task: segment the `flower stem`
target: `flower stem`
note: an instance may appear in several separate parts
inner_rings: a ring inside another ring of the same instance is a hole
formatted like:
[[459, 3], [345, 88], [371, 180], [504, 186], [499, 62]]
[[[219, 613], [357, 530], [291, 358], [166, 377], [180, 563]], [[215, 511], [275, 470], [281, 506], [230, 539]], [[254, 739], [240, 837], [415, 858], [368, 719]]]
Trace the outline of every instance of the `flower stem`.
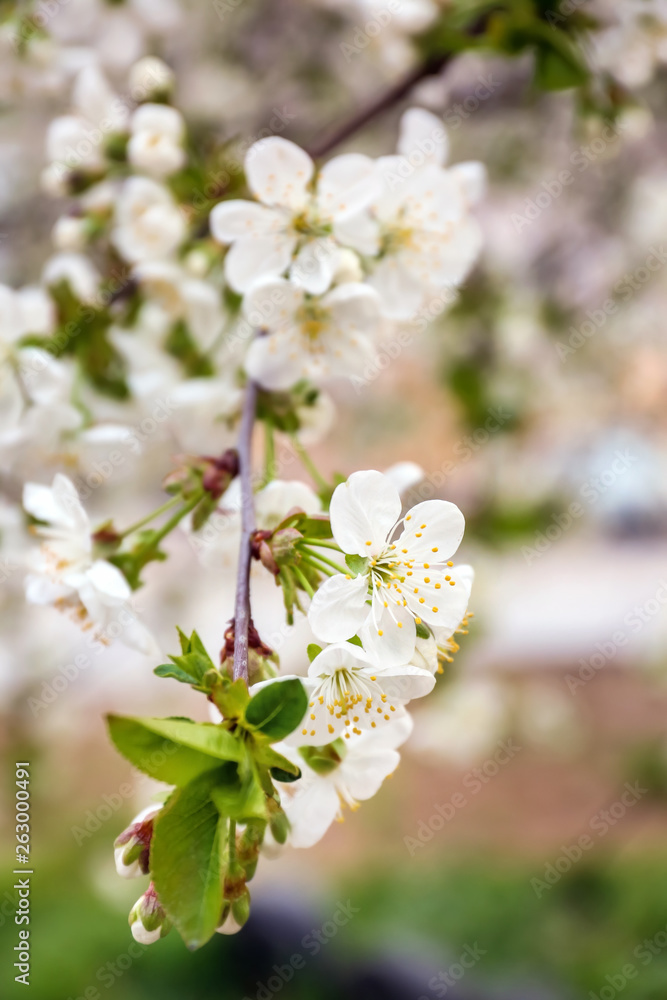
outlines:
[[183, 518], [188, 513], [198, 504], [203, 495], [203, 490], [191, 498], [178, 510], [171, 517], [161, 528], [157, 530], [154, 538], [151, 543], [151, 547], [156, 547], [162, 539], [166, 537], [178, 524]]
[[308, 557], [313, 558], [331, 567], [339, 573], [345, 573], [345, 569], [326, 557], [319, 554], [308, 549], [301, 549]]
[[120, 538], [124, 538], [133, 533], [160, 515], [173, 507], [182, 499], [179, 495], [171, 498], [162, 505], [144, 517], [134, 523], [120, 534]]
[[327, 576], [331, 576], [335, 575], [334, 570], [317, 562], [313, 559], [309, 558], [305, 555], [302, 554], [302, 558], [301, 560], [304, 564], [309, 566], [321, 573]]
[[314, 595], [314, 591], [307, 579], [301, 570], [298, 566], [294, 565], [293, 570], [300, 582], [302, 587], [306, 592], [311, 599]]
[[241, 678], [248, 684], [248, 638], [250, 619], [250, 601], [249, 597], [251, 553], [251, 542], [255, 527], [254, 503], [251, 471], [251, 444], [257, 404], [257, 387], [253, 381], [249, 380], [246, 387], [238, 442], [239, 468], [239, 477], [241, 489], [241, 535], [237, 579], [234, 624], [234, 646], [233, 679]]
[[228, 843], [228, 849], [230, 866], [236, 861], [236, 821], [232, 819], [229, 820]]
[[329, 491], [330, 485], [315, 466], [310, 456], [304, 447], [295, 435], [291, 435], [291, 441], [303, 465], [309, 473], [311, 477], [320, 490]]

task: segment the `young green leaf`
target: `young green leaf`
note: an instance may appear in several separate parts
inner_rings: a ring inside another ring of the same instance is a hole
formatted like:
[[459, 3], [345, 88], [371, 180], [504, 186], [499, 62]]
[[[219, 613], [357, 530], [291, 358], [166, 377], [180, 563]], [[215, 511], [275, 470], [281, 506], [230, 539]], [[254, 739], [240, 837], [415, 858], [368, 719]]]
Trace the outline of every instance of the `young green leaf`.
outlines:
[[[261, 765], [270, 769], [271, 773], [277, 780], [284, 781], [295, 781], [301, 776], [301, 772], [298, 766], [276, 751], [266, 744], [260, 744], [255, 747], [254, 754], [255, 760]], [[279, 771], [289, 777], [279, 777], [273, 773]]]
[[111, 738], [118, 751], [139, 770], [157, 780], [176, 785], [184, 785], [200, 775], [220, 766], [219, 759], [206, 753], [180, 744], [149, 728], [145, 723], [152, 721], [109, 715], [107, 719]]
[[307, 647], [307, 653], [310, 663], [314, 660], [317, 655], [322, 652], [322, 647], [315, 643], [310, 643]]
[[260, 732], [272, 742], [279, 741], [291, 733], [301, 721], [307, 709], [307, 696], [301, 681], [295, 677], [282, 680], [277, 680], [267, 685], [255, 694], [246, 707], [245, 718], [250, 727]]
[[151, 847], [151, 875], [163, 908], [191, 950], [199, 948], [210, 939], [220, 922], [222, 903], [223, 850], [227, 821], [212, 801], [211, 793], [220, 777], [215, 771], [200, 777], [172, 794], [156, 820]]

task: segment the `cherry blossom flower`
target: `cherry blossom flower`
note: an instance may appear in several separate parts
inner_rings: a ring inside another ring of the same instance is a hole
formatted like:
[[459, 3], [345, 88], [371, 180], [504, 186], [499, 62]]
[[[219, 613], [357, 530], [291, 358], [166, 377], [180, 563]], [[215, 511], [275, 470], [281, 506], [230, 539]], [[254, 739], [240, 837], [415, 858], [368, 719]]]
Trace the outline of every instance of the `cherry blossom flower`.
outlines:
[[320, 170], [312, 191], [315, 167], [309, 155], [294, 143], [277, 136], [269, 136], [250, 146], [245, 159], [245, 172], [250, 189], [260, 204], [241, 200], [228, 200], [216, 205], [210, 215], [210, 226], [213, 237], [223, 244], [232, 244], [225, 259], [225, 272], [228, 283], [235, 291], [244, 292], [258, 279], [279, 276], [289, 269], [291, 279], [310, 294], [322, 294], [330, 286], [336, 265], [338, 244], [358, 249], [355, 228], [343, 225], [346, 220], [357, 215], [377, 193], [378, 183], [373, 160], [360, 154], [346, 154], [333, 158]]
[[[320, 746], [331, 742], [342, 736], [347, 740], [360, 736], [363, 731], [381, 729], [401, 707], [413, 699], [425, 696], [433, 689], [436, 680], [429, 671], [409, 664], [379, 667], [362, 647], [348, 642], [337, 642], [328, 646], [315, 657], [309, 667], [307, 677], [300, 679], [309, 693], [309, 706], [301, 722], [287, 739], [288, 743], [299, 746]], [[253, 690], [287, 678], [283, 677], [254, 684]]]
[[162, 807], [162, 802], [148, 806], [144, 809], [134, 818], [132, 822], [117, 838], [114, 845], [114, 857], [117, 873], [126, 878], [132, 878], [147, 874], [149, 870], [148, 862], [150, 845], [153, 829], [153, 820]]
[[330, 508], [332, 533], [341, 550], [353, 558], [354, 573], [333, 575], [315, 593], [307, 615], [314, 633], [324, 641], [335, 642], [358, 634], [367, 650], [379, 665], [408, 663], [415, 648], [416, 626], [423, 621], [426, 625], [455, 630], [466, 612], [469, 595], [468, 580], [459, 578], [450, 558], [458, 548], [464, 532], [464, 517], [455, 504], [441, 500], [428, 500], [416, 505], [402, 519], [400, 494], [387, 478], [377, 471], [355, 472], [334, 491]]
[[255, 284], [244, 298], [244, 315], [256, 325], [260, 325], [268, 334], [253, 339], [244, 362], [249, 375], [266, 388], [274, 390], [288, 389], [303, 377], [317, 382], [334, 377], [352, 375], [375, 357], [373, 341], [381, 320], [379, 299], [376, 292], [362, 283], [347, 283], [333, 289], [320, 298], [306, 295], [302, 289], [282, 278], [274, 278]]
[[128, 607], [131, 590], [122, 573], [108, 561], [94, 558], [91, 525], [73, 484], [66, 476], [57, 473], [51, 487], [29, 482], [24, 486], [23, 503], [25, 511], [46, 524], [35, 531], [44, 541], [26, 580], [26, 598], [33, 604], [52, 604], [71, 615], [84, 629], [95, 627], [95, 634], [104, 639], [104, 630], [116, 619], [122, 624], [121, 639], [124, 644], [145, 653], [151, 652], [155, 646], [149, 633], [137, 620]]
[[469, 213], [469, 207], [481, 196], [484, 186], [483, 168], [477, 163], [465, 163], [449, 169], [444, 168], [448, 150], [446, 131], [440, 119], [425, 110], [414, 108], [406, 112], [402, 118], [397, 155], [378, 158], [377, 167], [383, 190], [367, 210], [346, 223], [359, 232], [364, 232], [367, 243], [366, 253], [380, 254], [368, 281], [380, 294], [384, 314], [391, 319], [402, 320], [412, 318], [427, 298], [442, 294], [443, 289], [460, 286], [478, 255], [482, 240], [479, 227]]
[[151, 179], [142, 177], [133, 177], [125, 182], [116, 203], [115, 226], [112, 232], [112, 242], [123, 258], [130, 263], [168, 258], [184, 238], [186, 231], [186, 221], [167, 188]]
[[185, 126], [182, 116], [175, 108], [162, 104], [144, 104], [135, 111], [130, 122], [131, 137], [127, 149], [128, 160], [137, 169], [157, 178], [163, 178], [180, 170], [186, 162], [186, 155], [183, 146]]
[[345, 805], [354, 810], [362, 802], [376, 795], [384, 780], [396, 770], [400, 761], [398, 749], [408, 738], [412, 730], [412, 719], [403, 709], [395, 713], [383, 727], [365, 731], [355, 739], [348, 742], [338, 739], [319, 753], [305, 753], [286, 743], [275, 745], [277, 750], [301, 768], [302, 776], [297, 782], [280, 786], [281, 804], [291, 824], [288, 843], [295, 848], [310, 848], [322, 838], [334, 820], [343, 818], [343, 809]]

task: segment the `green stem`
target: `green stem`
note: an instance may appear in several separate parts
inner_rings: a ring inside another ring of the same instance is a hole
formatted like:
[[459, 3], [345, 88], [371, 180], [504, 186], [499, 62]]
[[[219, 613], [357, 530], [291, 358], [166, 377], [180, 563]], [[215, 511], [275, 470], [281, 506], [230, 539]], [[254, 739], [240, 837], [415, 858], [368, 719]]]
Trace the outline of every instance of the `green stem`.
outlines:
[[153, 520], [160, 515], [170, 509], [182, 499], [178, 496], [175, 496], [153, 511], [133, 524], [121, 533], [120, 537], [124, 538], [138, 530], [146, 524]]
[[303, 588], [311, 599], [314, 595], [314, 591], [307, 579], [303, 573], [298, 566], [294, 565], [292, 568], [295, 574], [299, 580]]
[[320, 490], [329, 491], [330, 485], [315, 466], [311, 458], [304, 447], [295, 435], [291, 435], [291, 441], [303, 465], [309, 473], [311, 477]]
[[230, 868], [236, 860], [236, 821], [230, 818], [229, 825], [228, 843], [229, 855]]
[[323, 563], [331, 567], [339, 573], [345, 573], [346, 570], [331, 560], [309, 549], [300, 549], [301, 552], [306, 554], [309, 558], [314, 558]]
[[341, 550], [337, 543], [320, 540], [310, 539], [308, 541], [309, 546], [314, 547], [321, 547], [331, 549], [336, 551], [341, 554], [342, 554]]
[[303, 555], [300, 562], [311, 567], [319, 572], [327, 576], [332, 576], [336, 575], [334, 571], [327, 566], [325, 566]]
[[150, 546], [154, 547], [175, 528], [185, 515], [191, 511], [199, 502], [203, 495], [203, 491], [199, 492], [186, 503], [157, 531], [153, 540]]

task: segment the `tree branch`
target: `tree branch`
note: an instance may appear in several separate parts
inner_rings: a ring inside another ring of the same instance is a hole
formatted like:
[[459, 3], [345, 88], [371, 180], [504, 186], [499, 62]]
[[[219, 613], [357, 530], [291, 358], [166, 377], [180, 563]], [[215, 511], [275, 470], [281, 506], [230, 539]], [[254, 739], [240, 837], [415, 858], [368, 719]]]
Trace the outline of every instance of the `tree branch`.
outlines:
[[411, 70], [393, 86], [363, 108], [340, 126], [313, 143], [307, 150], [313, 159], [322, 158], [378, 115], [383, 113], [404, 98], [419, 81], [438, 72], [452, 59], [452, 53], [445, 53], [437, 57], [420, 64]]
[[248, 678], [248, 637], [251, 618], [249, 589], [250, 585], [251, 546], [252, 536], [255, 530], [255, 519], [252, 481], [251, 450], [252, 436], [256, 413], [257, 385], [250, 379], [246, 388], [238, 442], [239, 472], [241, 491], [241, 536], [237, 577], [234, 625], [234, 646], [233, 679], [243, 678], [247, 684]]
[[[412, 69], [392, 87], [367, 105], [341, 125], [323, 136], [319, 141], [315, 141], [307, 150], [314, 160], [326, 155], [378, 115], [382, 114], [407, 96], [414, 86], [422, 80], [438, 73], [458, 55], [458, 51], [447, 51], [427, 59]], [[467, 33], [471, 38], [484, 34], [491, 11], [486, 11], [468, 27]]]

